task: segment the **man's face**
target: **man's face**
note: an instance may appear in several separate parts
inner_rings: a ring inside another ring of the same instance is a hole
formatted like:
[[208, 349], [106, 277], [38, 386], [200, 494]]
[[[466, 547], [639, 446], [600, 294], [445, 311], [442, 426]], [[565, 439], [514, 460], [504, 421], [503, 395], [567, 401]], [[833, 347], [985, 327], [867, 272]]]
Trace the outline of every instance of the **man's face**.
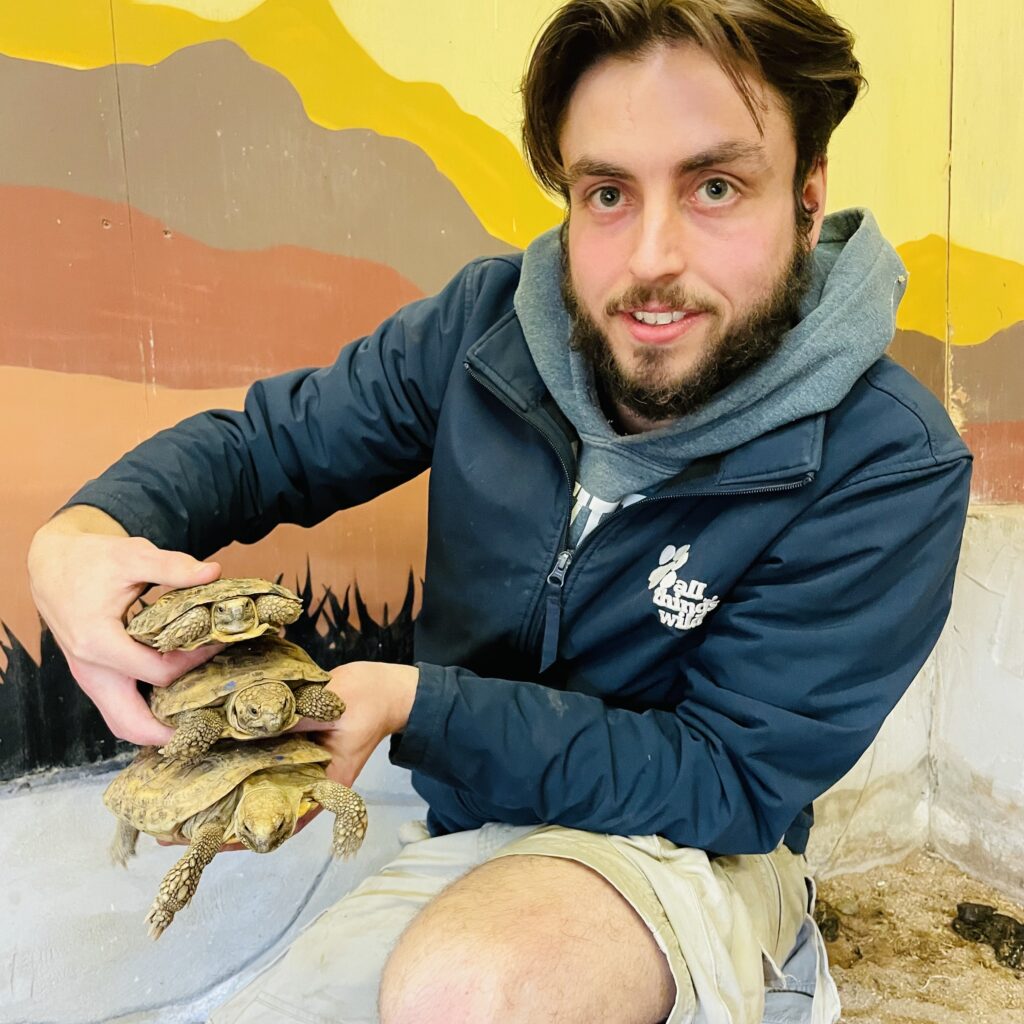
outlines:
[[796, 151], [790, 123], [775, 92], [752, 81], [756, 93], [767, 105], [762, 139], [741, 97], [714, 59], [692, 44], [662, 47], [639, 60], [605, 59], [580, 78], [568, 107], [559, 143], [570, 189], [570, 211], [566, 234], [568, 262], [563, 290], [576, 323], [573, 342], [594, 365], [600, 387], [626, 429], [641, 430], [696, 409], [740, 374], [769, 356], [793, 321], [806, 284], [809, 250], [816, 244], [824, 213], [825, 168], [816, 168], [803, 191], [803, 204], [816, 210], [810, 235], [797, 237], [793, 187]]

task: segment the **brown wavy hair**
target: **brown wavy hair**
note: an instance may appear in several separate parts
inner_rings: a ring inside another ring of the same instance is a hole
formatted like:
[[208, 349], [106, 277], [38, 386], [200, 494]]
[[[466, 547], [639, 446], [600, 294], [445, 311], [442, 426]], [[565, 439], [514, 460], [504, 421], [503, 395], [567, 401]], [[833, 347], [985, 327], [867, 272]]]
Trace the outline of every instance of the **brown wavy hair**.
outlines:
[[[764, 108], [751, 89], [748, 78], [760, 78], [780, 95], [793, 129], [797, 154], [794, 188], [798, 200], [809, 172], [825, 157], [832, 132], [850, 110], [866, 83], [853, 52], [854, 36], [822, 8], [816, 0], [570, 0], [554, 13], [540, 32], [522, 83], [524, 107], [523, 142], [528, 161], [541, 186], [569, 201], [558, 139], [573, 91], [582, 74], [603, 59], [613, 57], [640, 60], [660, 46], [693, 42], [712, 55], [737, 89], [762, 135]], [[806, 229], [811, 218], [797, 201], [798, 216]]]

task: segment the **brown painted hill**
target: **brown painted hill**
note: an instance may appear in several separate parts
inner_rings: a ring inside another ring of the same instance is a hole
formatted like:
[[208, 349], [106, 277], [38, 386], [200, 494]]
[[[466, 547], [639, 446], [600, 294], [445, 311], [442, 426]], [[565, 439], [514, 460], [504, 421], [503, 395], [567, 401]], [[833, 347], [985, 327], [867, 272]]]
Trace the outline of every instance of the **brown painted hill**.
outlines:
[[945, 402], [946, 345], [928, 336], [915, 331], [897, 330], [886, 353], [911, 373], [941, 401]]
[[427, 293], [437, 290], [465, 263], [479, 255], [510, 251], [512, 247], [488, 234], [457, 189], [417, 145], [368, 130], [328, 130], [311, 122], [294, 87], [283, 75], [250, 59], [237, 45], [222, 40], [184, 48], [151, 68], [131, 64], [82, 70], [0, 56], [0, 183], [63, 189], [116, 202], [126, 201], [126, 189], [132, 205], [173, 229], [218, 248], [249, 250], [285, 244], [387, 264]]
[[333, 361], [340, 347], [370, 331], [397, 308], [422, 294], [391, 267], [286, 245], [253, 252], [216, 249], [174, 231], [158, 221], [128, 206], [51, 189], [0, 186], [0, 309], [0, 364], [96, 374], [171, 387], [207, 388], [245, 385], [255, 378], [301, 365], [319, 365]]
[[[0, 547], [0, 619], [38, 656], [39, 621], [30, 596], [25, 565], [28, 546], [34, 531], [88, 479], [97, 475], [128, 449], [155, 432], [208, 408], [242, 408], [243, 388], [191, 389], [152, 387], [104, 377], [0, 366], [0, 436], [6, 439], [0, 487], [4, 539]], [[227, 575], [274, 577], [284, 572], [287, 584], [304, 577], [308, 559], [318, 584], [329, 585], [338, 595], [355, 582], [379, 622], [384, 602], [395, 613], [405, 596], [410, 568], [418, 582], [422, 578], [425, 553], [425, 515], [428, 473], [362, 506], [340, 512], [311, 529], [283, 525], [254, 545], [232, 545], [219, 555]]]
[[[960, 412], [967, 424], [991, 423], [996, 424], [1024, 420], [1024, 321], [997, 333], [983, 343], [972, 345], [954, 345], [950, 347], [950, 366], [951, 384]], [[945, 391], [946, 345], [926, 335], [898, 330], [888, 353], [909, 370], [943, 401]]]
[[[968, 423], [1001, 423], [1009, 421], [1024, 421], [1024, 322], [1018, 322], [1005, 330], [998, 332], [985, 342], [976, 345], [952, 347], [952, 381]], [[1024, 460], [1024, 447], [1020, 454]]]

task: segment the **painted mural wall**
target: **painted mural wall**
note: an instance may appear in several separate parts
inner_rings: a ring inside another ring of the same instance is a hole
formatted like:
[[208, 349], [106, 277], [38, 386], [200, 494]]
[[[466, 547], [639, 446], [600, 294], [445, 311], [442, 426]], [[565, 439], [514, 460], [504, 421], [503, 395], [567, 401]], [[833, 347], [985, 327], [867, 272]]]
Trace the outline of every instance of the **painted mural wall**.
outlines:
[[[113, 744], [61, 676], [30, 600], [23, 562], [32, 532], [75, 488], [145, 436], [203, 408], [241, 406], [246, 384], [258, 375], [325, 362], [405, 302], [433, 292], [472, 257], [521, 247], [560, 218], [560, 210], [533, 182], [518, 151], [518, 84], [531, 40], [558, 0], [373, 0], [50, 0], [37, 4], [0, 0], [0, 498], [5, 528], [0, 553], [0, 639], [8, 655], [0, 701], [19, 724], [0, 736], [0, 763], [10, 771], [109, 754]], [[1024, 7], [1015, 0], [991, 0], [982, 20], [952, 0], [834, 0], [827, 6], [854, 30], [871, 88], [836, 135], [831, 152], [829, 209], [869, 205], [912, 272], [891, 352], [940, 396], [977, 455], [974, 500], [985, 503], [1024, 502], [1024, 249], [1017, 172], [1024, 159], [1024, 109], [1014, 68], [1024, 42]], [[229, 574], [278, 576], [339, 598], [358, 585], [366, 628], [393, 620], [424, 567], [424, 478], [361, 508], [344, 512], [309, 532], [284, 526], [256, 546], [230, 548], [221, 558]], [[39, 692], [11, 693], [12, 664], [40, 663]], [[68, 734], [41, 740], [63, 716]]]

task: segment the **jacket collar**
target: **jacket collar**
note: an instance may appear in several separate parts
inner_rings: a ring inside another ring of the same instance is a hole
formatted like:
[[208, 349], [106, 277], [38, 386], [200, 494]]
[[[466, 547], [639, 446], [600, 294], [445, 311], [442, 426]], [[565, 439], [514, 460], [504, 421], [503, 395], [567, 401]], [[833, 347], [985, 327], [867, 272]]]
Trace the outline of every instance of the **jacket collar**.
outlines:
[[[782, 488], [807, 482], [820, 468], [823, 449], [825, 414], [817, 414], [784, 425], [720, 455], [696, 460], [658, 494], [689, 493], [707, 488], [724, 492]], [[466, 368], [485, 379], [503, 400], [528, 420], [551, 422], [554, 403], [538, 373], [525, 341], [516, 313], [511, 309], [495, 323], [488, 332], [467, 350]], [[559, 414], [553, 418], [569, 436], [566, 441], [574, 439], [571, 425]]]

